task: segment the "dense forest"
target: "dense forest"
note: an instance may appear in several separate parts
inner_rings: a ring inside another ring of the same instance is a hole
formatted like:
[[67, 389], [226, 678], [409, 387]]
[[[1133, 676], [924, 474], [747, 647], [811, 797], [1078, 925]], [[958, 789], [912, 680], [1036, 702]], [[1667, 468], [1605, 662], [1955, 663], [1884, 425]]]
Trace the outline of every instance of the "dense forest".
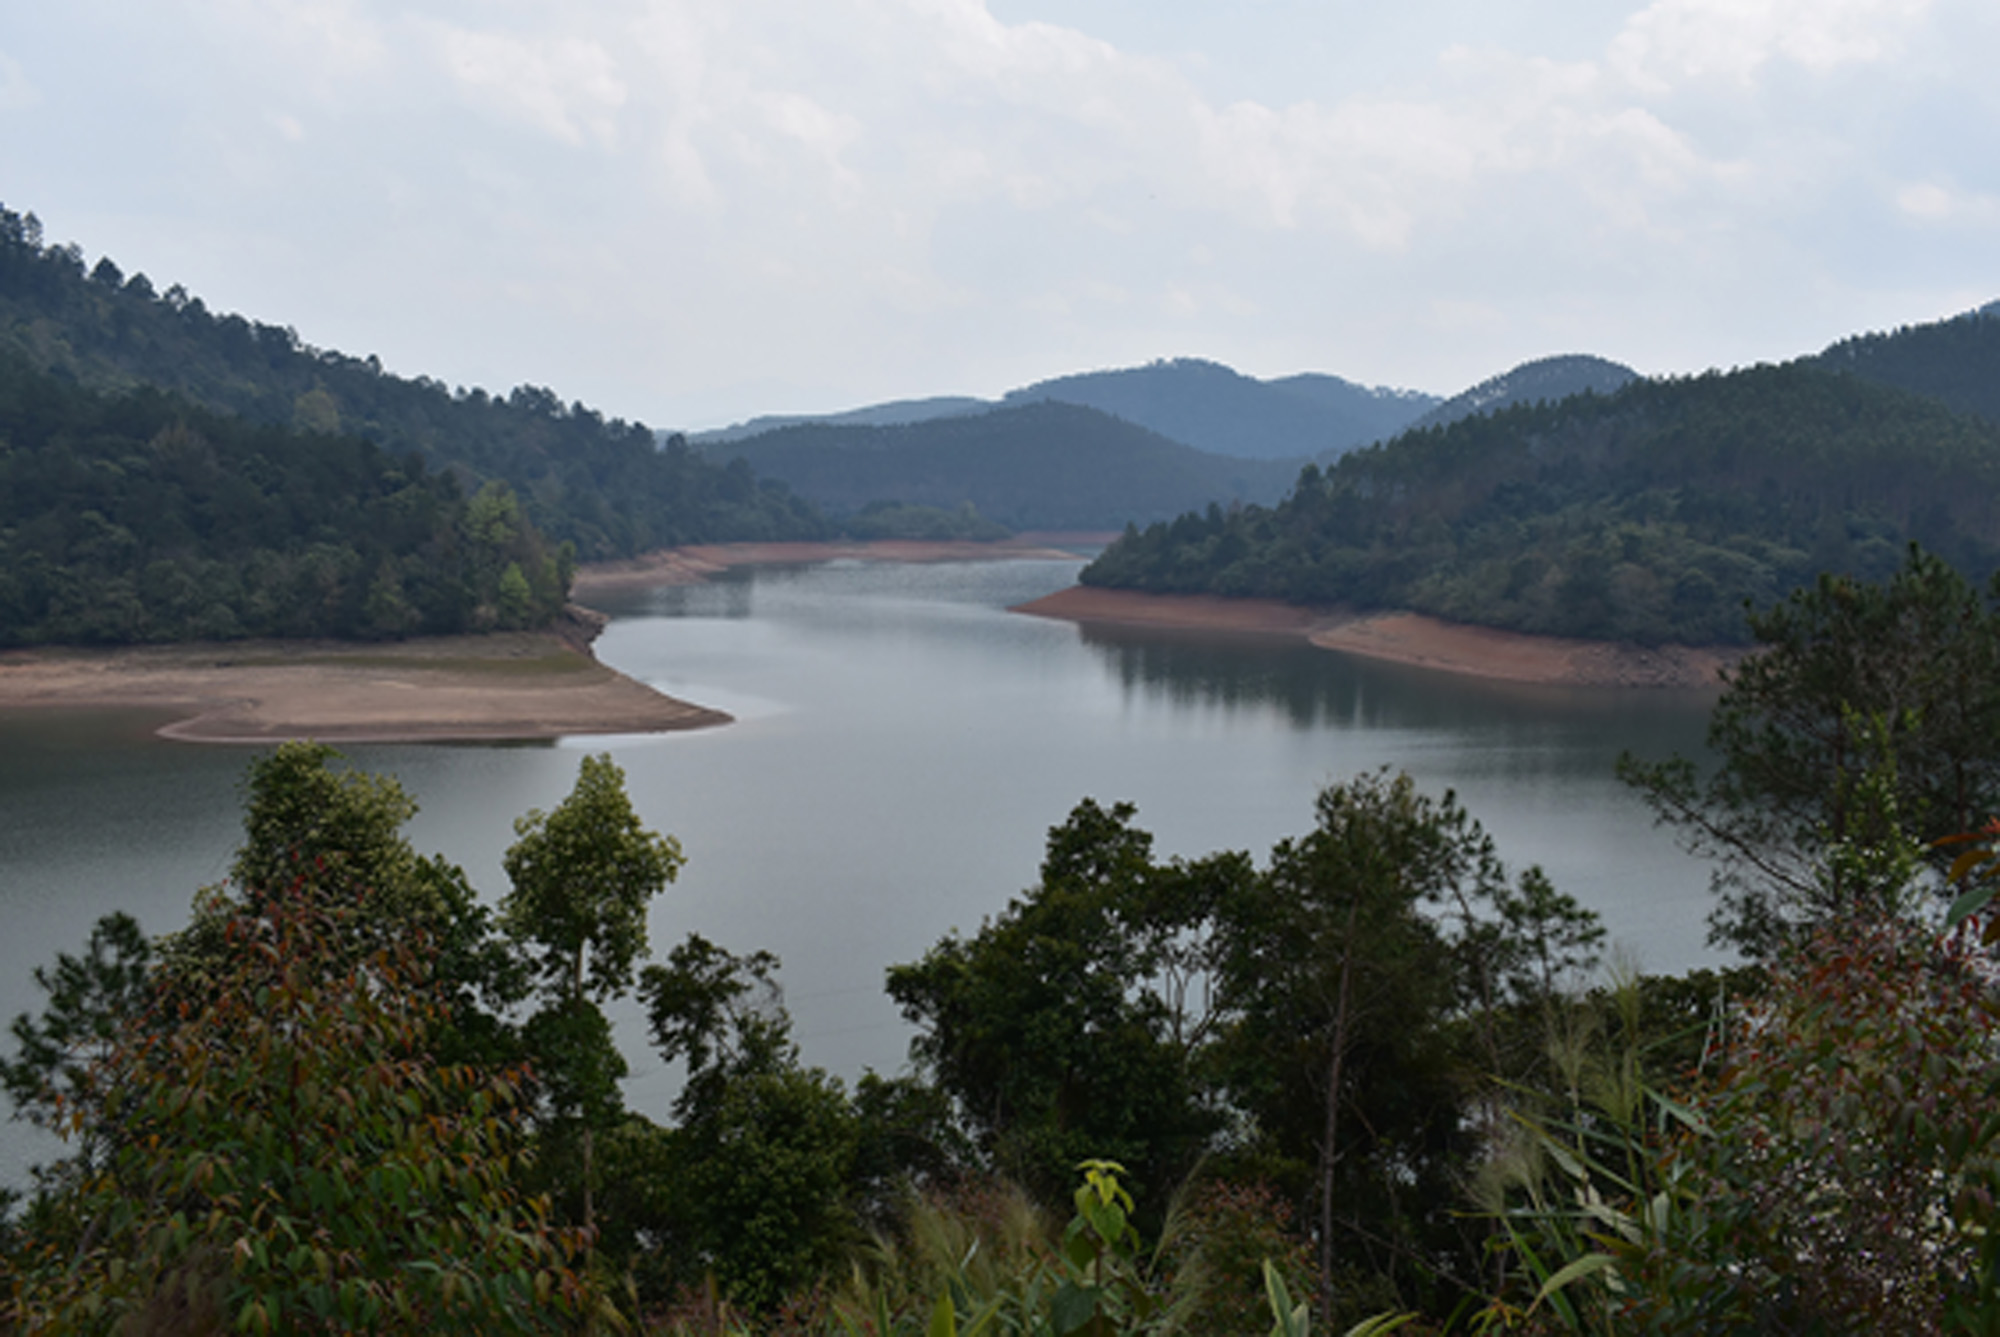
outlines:
[[[2000, 828], [1962, 826], [2000, 798], [2000, 611], [1937, 558], [1917, 552], [1880, 584], [1828, 576], [1751, 619], [1763, 652], [1717, 703], [1705, 779], [1684, 759], [1628, 759], [1625, 770], [1662, 815], [1718, 859], [1717, 931], [1749, 964], [1669, 979], [1600, 974], [1597, 919], [1533, 868], [1510, 874], [1469, 811], [1386, 770], [1327, 784], [1307, 830], [1270, 850], [1162, 858], [1131, 806], [1084, 800], [1048, 835], [1039, 879], [972, 933], [952, 933], [886, 980], [915, 1033], [910, 1072], [847, 1084], [802, 1060], [773, 956], [690, 936], [653, 960], [646, 911], [696, 852], [645, 826], [609, 757], [585, 757], [570, 797], [518, 821], [498, 901], [483, 900], [444, 856], [420, 856], [401, 831], [416, 806], [393, 778], [346, 770], [327, 748], [290, 743], [250, 765], [242, 848], [181, 931], [153, 941], [118, 915], [39, 975], [47, 1006], [16, 1021], [0, 1078], [19, 1115], [66, 1135], [64, 1153], [0, 1219], [0, 1324], [21, 1332], [650, 1332], [706, 1335], [1389, 1333], [1937, 1333], [2000, 1325], [1999, 1013], [1992, 976]], [[607, 1010], [630, 998], [654, 1047], [687, 1078], [669, 1109], [629, 1109]]]
[[1833, 345], [1811, 360], [1825, 369], [1928, 396], [1954, 408], [2000, 424], [2000, 302], [1952, 319], [1848, 338]]
[[[1449, 619], [1528, 632], [1653, 643], [1744, 643], [1744, 607], [1768, 605], [1826, 570], [1880, 580], [1896, 567], [1911, 540], [1982, 576], [2000, 562], [2000, 426], [1907, 391], [1800, 363], [1632, 384], [1614, 394], [1515, 407], [1416, 432], [1303, 471], [1289, 496], [1274, 507], [1209, 508], [1127, 533], [1082, 574], [1084, 583], [1157, 592], [1239, 595], [1421, 611]], [[2000, 380], [2000, 341], [1977, 335], [1963, 365], [1985, 364], [1988, 385]]]
[[985, 518], [1014, 530], [1117, 530], [1129, 521], [1164, 518], [1209, 501], [1274, 501], [1295, 473], [1294, 463], [1210, 455], [1093, 408], [1041, 400], [988, 412], [882, 426], [805, 423], [711, 446], [716, 458], [735, 458], [784, 483], [836, 516], [849, 516], [875, 501], [890, 500], [951, 511], [969, 502]]
[[469, 493], [492, 479], [509, 484], [530, 522], [553, 542], [571, 542], [582, 560], [616, 557], [687, 542], [823, 537], [826, 524], [811, 506], [742, 466], [712, 463], [675, 438], [661, 447], [645, 425], [605, 417], [580, 403], [566, 404], [550, 389], [524, 384], [503, 396], [385, 373], [377, 359], [308, 347], [291, 329], [212, 311], [177, 284], [159, 291], [143, 272], [128, 275], [108, 256], [89, 267], [74, 244], [45, 244], [36, 216], [0, 208], [0, 346], [42, 370], [99, 391], [117, 393], [149, 385], [173, 391], [202, 406], [256, 423], [369, 440], [399, 460], [415, 451], [431, 469], [452, 472]]
[[155, 387], [101, 395], [36, 370], [14, 355], [0, 352], [0, 647], [44, 643], [107, 644], [264, 636], [381, 638], [541, 626], [561, 612], [574, 566], [573, 547], [546, 544], [504, 482], [489, 482], [467, 498], [452, 475], [429, 470], [415, 452], [396, 459], [362, 438], [258, 424], [201, 408]]

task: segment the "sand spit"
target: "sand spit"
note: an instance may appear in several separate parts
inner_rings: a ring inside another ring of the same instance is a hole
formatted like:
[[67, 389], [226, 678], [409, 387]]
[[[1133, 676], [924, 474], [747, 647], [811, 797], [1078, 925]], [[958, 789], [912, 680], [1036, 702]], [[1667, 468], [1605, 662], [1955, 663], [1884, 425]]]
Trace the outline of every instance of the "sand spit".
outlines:
[[593, 591], [697, 583], [734, 567], [764, 565], [799, 565], [845, 559], [851, 560], [918, 563], [1007, 559], [1064, 559], [1078, 556], [1065, 545], [1101, 547], [1116, 536], [1111, 534], [1029, 534], [994, 542], [956, 541], [786, 542], [695, 545], [655, 551], [629, 560], [586, 564], [577, 571], [572, 592], [583, 598]]
[[581, 610], [563, 632], [508, 633], [369, 644], [325, 641], [198, 644], [96, 651], [41, 649], [0, 653], [0, 709], [139, 707], [173, 712], [179, 717], [158, 731], [162, 736], [190, 742], [266, 744], [296, 737], [331, 742], [526, 740], [581, 734], [637, 733], [698, 728], [727, 723], [730, 716], [666, 696], [597, 662], [586, 649], [593, 624]]
[[1076, 622], [1277, 636], [1304, 640], [1326, 649], [1397, 663], [1491, 679], [1549, 685], [1700, 688], [1717, 684], [1721, 670], [1740, 659], [1743, 651], [1727, 647], [1641, 646], [1530, 635], [1452, 623], [1408, 612], [1362, 613], [1334, 608], [1308, 608], [1269, 600], [1151, 594], [1077, 586], [1018, 607], [1015, 611]]

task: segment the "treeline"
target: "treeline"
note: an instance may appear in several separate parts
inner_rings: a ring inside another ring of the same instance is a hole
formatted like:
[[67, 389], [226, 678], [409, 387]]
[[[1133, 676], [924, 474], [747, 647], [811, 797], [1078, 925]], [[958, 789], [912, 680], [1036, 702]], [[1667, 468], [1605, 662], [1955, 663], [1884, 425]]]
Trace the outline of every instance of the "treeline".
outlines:
[[532, 524], [554, 542], [571, 542], [583, 560], [625, 556], [684, 542], [825, 538], [827, 525], [809, 504], [744, 467], [711, 463], [676, 438], [660, 448], [651, 430], [563, 400], [547, 388], [523, 384], [504, 396], [385, 373], [377, 359], [306, 346], [292, 329], [213, 312], [178, 284], [159, 290], [142, 272], [128, 275], [108, 256], [88, 268], [77, 246], [45, 244], [37, 218], [0, 208], [0, 350], [11, 350], [42, 370], [109, 393], [154, 385], [255, 423], [368, 439], [399, 459], [416, 451], [432, 469], [455, 473], [470, 490], [491, 479], [508, 483]]
[[1895, 569], [1908, 542], [1917, 541], [1968, 572], [1985, 573], [2000, 559], [2000, 425], [1955, 413], [1936, 401], [1799, 363], [1631, 385], [1617, 393], [1514, 408], [1406, 435], [1302, 472], [1290, 496], [1273, 507], [1210, 508], [1125, 534], [1080, 577], [1087, 584], [1169, 593], [1208, 593], [1415, 610], [1458, 621], [1528, 632], [1643, 643], [1744, 643], [1744, 608], [1766, 606], [1825, 571], [1879, 580]]
[[1852, 337], [1833, 344], [1811, 361], [1827, 370], [1925, 395], [1962, 412], [1973, 413], [2000, 424], [2000, 306], [1994, 305], [1948, 320]]
[[[1326, 786], [1309, 830], [1269, 851], [1161, 859], [1129, 806], [1084, 801], [1049, 834], [1039, 880], [988, 922], [889, 972], [888, 989], [917, 1029], [912, 1073], [847, 1085], [801, 1062], [773, 957], [691, 937], [650, 963], [646, 911], [687, 855], [641, 823], [609, 758], [588, 758], [567, 801], [518, 821], [496, 912], [445, 858], [417, 856], [399, 829], [415, 808], [394, 780], [337, 770], [327, 749], [289, 744], [251, 767], [243, 849], [184, 931], [151, 942], [119, 916], [40, 976], [49, 1006], [17, 1021], [0, 1077], [20, 1114], [71, 1137], [0, 1234], [14, 1327], [38, 1331], [557, 1331], [1148, 1334], [1387, 1332], [1419, 1314], [1432, 1332], [1989, 1332], [2000, 1319], [1999, 999], [1993, 981], [2000, 828], [1961, 826], [2000, 803], [2000, 673], [2000, 606], [1919, 553], [1879, 586], [1829, 577], [1753, 620], [1764, 649], [1718, 703], [1707, 779], [1684, 760], [1625, 765], [1662, 814], [1718, 858], [1718, 934], [1755, 962], [1731, 973], [1583, 985], [1603, 937], [1595, 917], [1531, 869], [1510, 877], [1465, 809], [1385, 771]], [[633, 994], [658, 1054], [687, 1073], [670, 1111], [627, 1109], [605, 1006]]]
[[468, 499], [451, 475], [429, 470], [414, 452], [399, 459], [357, 437], [294, 431], [205, 410], [162, 390], [144, 386], [118, 395], [97, 394], [35, 370], [17, 356], [0, 353], [0, 645], [133, 643], [260, 636], [380, 638], [543, 626], [563, 608], [574, 564], [573, 547], [544, 542], [505, 483], [489, 483]]

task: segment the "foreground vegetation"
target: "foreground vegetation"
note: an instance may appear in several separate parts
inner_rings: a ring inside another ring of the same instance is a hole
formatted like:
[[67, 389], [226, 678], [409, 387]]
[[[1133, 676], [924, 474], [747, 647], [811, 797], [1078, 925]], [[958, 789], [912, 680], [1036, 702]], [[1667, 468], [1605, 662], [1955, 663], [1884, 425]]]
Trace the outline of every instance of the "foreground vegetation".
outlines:
[[[48, 1007], [15, 1023], [16, 1052], [0, 1070], [18, 1112], [68, 1136], [69, 1155], [41, 1171], [3, 1241], [14, 1324], [20, 1331], [492, 1331], [1210, 1333], [1325, 1330], [1854, 1333], [2000, 1330], [2000, 998], [1992, 988], [2000, 758], [2000, 616], [1941, 562], [1916, 552], [1887, 583], [1827, 579], [1759, 617], [1763, 644], [1717, 707], [1711, 777], [1669, 759], [1626, 763], [1661, 813], [1722, 860], [1716, 932], [1751, 960], [1727, 974], [1589, 982], [1602, 934], [1593, 916], [1531, 868], [1511, 876], [1457, 800], [1380, 772], [1327, 786], [1310, 830], [1269, 852], [1161, 860], [1129, 806], [1085, 800], [1050, 834], [1039, 881], [984, 924], [889, 972], [888, 989], [917, 1029], [912, 1073], [845, 1084], [801, 1061], [772, 957], [690, 938], [650, 961], [645, 912], [686, 856], [640, 821], [609, 758], [589, 758], [562, 806], [522, 817], [495, 909], [443, 857], [418, 855], [400, 833], [414, 806], [393, 780], [340, 770], [326, 748], [289, 744], [250, 768], [243, 849], [183, 931], [151, 943], [119, 916], [41, 976]], [[669, 1111], [627, 1109], [604, 1006], [629, 993], [643, 1005], [653, 1046], [687, 1076]]]

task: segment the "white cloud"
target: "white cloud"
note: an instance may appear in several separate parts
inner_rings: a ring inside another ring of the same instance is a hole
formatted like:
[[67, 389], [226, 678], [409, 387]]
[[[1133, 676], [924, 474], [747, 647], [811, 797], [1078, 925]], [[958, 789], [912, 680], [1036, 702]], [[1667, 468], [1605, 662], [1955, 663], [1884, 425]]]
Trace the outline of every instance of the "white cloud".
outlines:
[[1630, 19], [1609, 53], [1612, 65], [1639, 86], [1658, 93], [1685, 81], [1717, 80], [1748, 86], [1772, 61], [1783, 60], [1820, 74], [1844, 65], [1876, 63], [1896, 55], [1913, 25], [1926, 17], [1930, 0], [1658, 0]]
[[[173, 197], [135, 238], [182, 234], [241, 292], [280, 295], [244, 308], [341, 345], [407, 341], [393, 364], [470, 382], [544, 381], [655, 417], [660, 397], [791, 376], [854, 393], [1004, 388], [1005, 378], [1187, 351], [1454, 389], [1516, 353], [1589, 346], [1612, 329], [1659, 348], [1674, 322], [1631, 316], [1650, 303], [1749, 339], [1812, 302], [1835, 304], [1852, 284], [1841, 265], [1891, 265], [1992, 224], [1996, 190], [1972, 110], [1943, 126], [1936, 109], [1994, 107], [1977, 54], [1987, 0], [1632, 0], [1606, 20], [1594, 0], [1538, 0], [1545, 19], [1572, 4], [1561, 51], [1439, 33], [1401, 64], [1272, 93], [1239, 75], [1255, 61], [1169, 58], [1063, 22], [1005, 22], [980, 0], [159, 0], [146, 40], [127, 35], [117, 0], [74, 0], [98, 22], [71, 50], [127, 42], [150, 104], [90, 65], [0, 56], [0, 106], [62, 90], [120, 127], [144, 126]], [[1252, 7], [1202, 29], [1247, 51], [1293, 37]], [[30, 107], [0, 146], [13, 164], [57, 141]], [[350, 339], [313, 321], [314, 301], [392, 332]], [[1365, 54], [1381, 19], [1311, 17]], [[262, 248], [213, 240], [255, 227], [286, 243]], [[1661, 365], [1670, 355], [1608, 345], [1598, 351]], [[45, 177], [92, 157], [80, 140]], [[157, 273], [167, 264], [86, 236]], [[107, 133], [96, 153], [108, 165], [127, 149]], [[137, 179], [140, 148], [105, 180]]]
[[0, 52], [0, 111], [30, 107], [41, 101], [41, 95], [18, 62], [4, 52]]
[[1923, 224], [1965, 224], [1990, 226], [2000, 223], [2000, 196], [1963, 191], [1933, 182], [1909, 182], [1897, 190], [1894, 197], [1896, 207], [1905, 215]]
[[617, 115], [628, 97], [612, 56], [594, 39], [563, 36], [531, 38], [445, 26], [437, 31], [439, 57], [451, 77], [476, 102], [523, 120], [556, 139], [575, 145], [590, 140], [608, 147], [617, 141]]

